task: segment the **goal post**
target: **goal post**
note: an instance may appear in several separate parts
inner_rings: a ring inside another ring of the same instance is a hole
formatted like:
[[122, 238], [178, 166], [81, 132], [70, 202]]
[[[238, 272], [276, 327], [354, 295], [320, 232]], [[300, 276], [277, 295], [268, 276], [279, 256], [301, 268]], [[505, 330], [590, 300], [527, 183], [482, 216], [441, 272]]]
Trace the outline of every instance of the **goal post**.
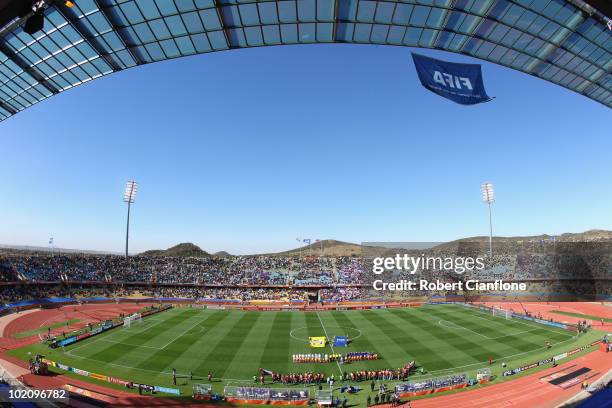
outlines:
[[124, 318], [124, 327], [129, 328], [131, 327], [132, 322], [137, 322], [141, 323], [142, 321], [142, 315], [139, 313], [135, 313], [131, 315]]
[[493, 307], [495, 308], [492, 308], [492, 312], [493, 316], [501, 317], [506, 319], [509, 320], [512, 318], [512, 311], [507, 309], [497, 308]]

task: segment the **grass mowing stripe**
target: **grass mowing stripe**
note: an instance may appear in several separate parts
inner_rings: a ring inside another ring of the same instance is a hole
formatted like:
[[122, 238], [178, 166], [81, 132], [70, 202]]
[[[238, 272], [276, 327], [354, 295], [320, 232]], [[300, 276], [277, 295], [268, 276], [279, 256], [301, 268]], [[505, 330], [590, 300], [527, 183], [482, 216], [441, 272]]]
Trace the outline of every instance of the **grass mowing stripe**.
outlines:
[[[355, 340], [353, 347], [359, 347], [358, 351], [368, 351], [361, 349], [361, 343], [362, 337], [371, 338], [375, 338], [377, 347], [381, 353], [383, 364], [394, 366], [401, 366], [414, 357], [394, 341], [383, 333], [381, 333], [379, 328], [372, 323], [366, 317], [366, 313], [362, 311], [357, 311], [353, 312], [346, 312], [346, 314], [355, 327], [359, 327], [364, 335]], [[368, 361], [354, 362], [356, 368], [364, 370], [380, 367], [378, 363]]]
[[270, 369], [282, 373], [289, 373], [289, 352], [291, 339], [289, 335], [292, 325], [293, 313], [285, 312], [276, 312], [272, 326], [268, 335], [268, 339], [262, 355], [260, 361], [262, 368]]
[[[304, 342], [293, 339], [290, 342], [290, 354], [304, 354], [313, 353], [317, 352], [310, 347], [308, 339], [310, 337], [323, 335], [320, 323], [318, 319], [314, 313], [301, 313], [293, 316], [292, 320], [291, 331], [296, 330], [297, 336], [301, 338], [304, 337]], [[330, 370], [320, 364], [314, 363], [293, 363], [291, 359], [292, 355], [288, 355], [287, 358], [289, 362], [290, 371], [307, 372], [307, 371], [318, 372], [324, 372], [328, 373]]]
[[[499, 316], [493, 316], [482, 311], [463, 308], [456, 306], [448, 306], [450, 307], [466, 312], [467, 314], [483, 320], [487, 322], [495, 322], [519, 329], [519, 332], [508, 333], [509, 335], [520, 334], [528, 332], [538, 332], [543, 337], [550, 339], [551, 337], [556, 340], [561, 341], [575, 336], [573, 334], [563, 329], [544, 325], [540, 323], [529, 321], [525, 321], [518, 318], [509, 319]], [[506, 337], [507, 335], [502, 336]]]
[[196, 333], [196, 337], [192, 337], [193, 343], [189, 345], [184, 354], [185, 358], [180, 360], [174, 364], [180, 363], [180, 367], [186, 372], [190, 372], [202, 376], [209, 371], [204, 372], [203, 363], [210, 352], [222, 339], [226, 332], [238, 321], [240, 316], [230, 311], [216, 311], [218, 312], [205, 321], [206, 327], [204, 335]]
[[[78, 343], [77, 345], [72, 345], [67, 348], [61, 348], [66, 354], [81, 358], [85, 357], [77, 355], [83, 353], [88, 356], [96, 350], [100, 350], [102, 346], [96, 343], [100, 341], [107, 340], [111, 343], [123, 343], [122, 339], [125, 340], [136, 333], [140, 333], [168, 318], [173, 315], [172, 311], [167, 311], [163, 313], [159, 313], [149, 317], [141, 323], [137, 329], [135, 327], [128, 330], [123, 330], [123, 327], [118, 327], [112, 330], [103, 333], [96, 336], [92, 339], [87, 339]], [[78, 353], [75, 351], [84, 349]]]
[[488, 324], [465, 313], [458, 313], [453, 310], [445, 309], [431, 309], [427, 312], [438, 318], [447, 322], [453, 323], [484, 338], [490, 339], [502, 336], [505, 334], [503, 328], [497, 329]]
[[489, 322], [498, 322], [507, 326], [519, 328], [523, 330], [528, 327], [544, 329], [557, 334], [568, 337], [573, 337], [573, 335], [568, 333], [567, 330], [550, 326], [546, 326], [540, 323], [525, 320], [518, 318], [506, 319], [505, 317], [497, 316], [493, 316], [492, 314], [479, 310], [452, 305], [443, 305], [448, 307], [451, 310], [461, 310], [480, 319], [483, 319]]
[[454, 346], [443, 338], [436, 337], [430, 330], [434, 327], [431, 322], [418, 320], [411, 315], [403, 319], [399, 316], [389, 313], [383, 313], [384, 318], [388, 321], [403, 329], [404, 331], [412, 334], [417, 333], [420, 335], [414, 337], [422, 344], [427, 345], [428, 349], [435, 350], [435, 356], [427, 356], [421, 359], [421, 363], [429, 369], [432, 369], [431, 360], [434, 360], [432, 364], [439, 364], [439, 360], [444, 360], [448, 362], [453, 366], [474, 362], [474, 358], [466, 351]]
[[[501, 330], [496, 330], [487, 325], [488, 320], [482, 321], [476, 320], [474, 315], [468, 314], [462, 314], [447, 310], [446, 311], [438, 310], [434, 311], [432, 310], [428, 313], [431, 313], [442, 320], [448, 323], [454, 324], [463, 328], [472, 332], [480, 332], [488, 341], [495, 341], [504, 338], [506, 334]], [[517, 350], [523, 350], [526, 348], [536, 348], [539, 346], [534, 342], [528, 341], [523, 338], [518, 338], [511, 342], [503, 341], [503, 343], [509, 345]]]
[[[376, 363], [377, 366], [386, 368], [395, 366], [385, 359], [384, 353], [380, 350], [365, 336], [360, 336], [353, 345], [351, 341], [351, 346], [358, 346], [360, 349], [351, 349], [351, 351], [361, 351], [374, 352], [378, 353], [381, 358]], [[328, 314], [334, 321], [338, 327], [355, 327], [352, 321], [348, 318], [346, 313], [334, 311]], [[365, 370], [370, 364], [361, 364], [357, 362], [350, 364], [350, 368], [345, 371], [353, 372], [359, 370]], [[345, 354], [345, 351], [339, 352], [337, 353]]]
[[[500, 334], [496, 334], [495, 337], [490, 337], [490, 341], [508, 346], [518, 351], [533, 350], [542, 347], [544, 338], [540, 335], [533, 333], [522, 334], [518, 337], [506, 336], [502, 333]], [[448, 317], [448, 313], [439, 312], [435, 315], [442, 318], [447, 317], [445, 320], [454, 322], [464, 327], [470, 325], [471, 319], [470, 321], [469, 316], [476, 317], [470, 314], [466, 316], [462, 316], [456, 313], [453, 313], [452, 317]], [[484, 324], [473, 322], [474, 325], [480, 327], [483, 332], [487, 332], [487, 328]], [[556, 333], [549, 330], [547, 339], [551, 338]]]
[[[150, 354], [148, 358], [140, 362], [136, 367], [162, 371], [171, 366], [173, 362], [181, 358], [188, 350], [190, 346], [197, 342], [201, 338], [201, 334], [196, 331], [191, 334], [187, 334], [194, 329], [193, 322], [205, 325], [208, 329], [223, 319], [215, 317], [219, 314], [219, 311], [208, 314], [204, 320], [199, 316], [190, 318], [185, 320], [187, 332], [170, 343], [164, 348]], [[174, 326], [171, 331], [175, 331], [176, 326]]]
[[[144, 368], [140, 368], [136, 366], [140, 361], [147, 358], [150, 353], [147, 349], [137, 348], [135, 356], [134, 353], [130, 353], [130, 357], [129, 361], [123, 361], [120, 363], [113, 363], [106, 361], [103, 359], [95, 359], [91, 357], [83, 357], [74, 355], [70, 355], [70, 357], [79, 359], [78, 367], [89, 367], [93, 372], [100, 365], [96, 363], [103, 363], [102, 366], [105, 365], [111, 366], [113, 371], [123, 373], [121, 378], [135, 378], [142, 377], [142, 372], [151, 373], [146, 376], [152, 378], [167, 379], [171, 373], [170, 371], [164, 372], [158, 369]], [[185, 364], [176, 367], [179, 374], [187, 375], [192, 365]], [[230, 313], [220, 311], [214, 314], [227, 315]], [[207, 324], [212, 325], [210, 318]], [[96, 365], [91, 368], [92, 361]], [[219, 320], [223, 320], [224, 317], [218, 317]], [[85, 361], [86, 366], [83, 366], [83, 361]], [[144, 354], [141, 359], [140, 354]], [[144, 349], [144, 353], [140, 352]]]
[[[352, 371], [396, 367], [410, 360], [405, 347], [400, 347], [366, 317], [372, 317], [385, 323], [385, 317], [436, 352], [418, 360], [429, 372], [424, 376], [416, 374], [411, 378], [416, 381], [453, 372], [467, 371], [473, 378], [478, 367], [489, 366], [488, 361], [457, 365], [457, 359], [448, 358], [456, 351], [450, 347], [441, 347], [431, 340], [442, 336], [447, 339], [436, 317], [431, 318], [421, 309], [406, 311], [408, 323], [399, 318], [396, 312], [388, 313], [392, 309], [384, 311], [344, 311], [319, 313], [329, 335], [346, 335], [358, 337], [350, 346], [350, 351], [369, 351], [368, 342], [384, 353], [383, 360], [363, 362], [363, 368], [356, 363], [345, 366]], [[322, 335], [322, 328], [315, 313], [261, 312], [260, 316], [248, 333], [249, 341], [243, 342], [225, 372], [224, 379], [213, 382], [213, 392], [222, 392], [223, 385], [252, 383], [251, 376], [261, 367], [284, 372], [297, 372], [307, 365], [295, 365], [289, 370], [270, 366], [262, 362], [264, 353], [275, 359], [277, 367], [290, 364], [290, 354], [273, 347], [270, 337], [274, 336], [287, 342], [291, 351], [312, 352], [307, 343], [289, 337], [289, 329], [304, 328], [296, 336], [306, 340], [309, 334]], [[200, 311], [200, 317], [219, 313], [225, 317], [214, 316], [221, 321], [213, 327], [209, 320], [206, 324], [206, 332], [198, 327], [184, 332], [196, 319], [191, 315], [176, 326], [154, 340], [155, 344], [163, 345], [176, 336], [185, 332], [181, 339], [171, 343], [165, 350], [176, 359], [170, 363], [181, 375], [177, 387], [185, 399], [189, 399], [193, 384], [202, 382], [202, 376], [194, 376], [193, 381], [186, 375], [194, 365], [199, 364], [203, 354], [213, 350], [245, 313], [241, 311]], [[29, 352], [43, 354], [55, 361], [92, 372], [148, 384], [171, 385], [170, 369], [133, 368], [151, 356], [151, 349], [137, 347], [117, 364], [77, 357], [38, 343], [7, 352], [27, 362]], [[493, 373], [501, 379], [501, 361], [506, 361], [509, 367], [517, 367], [558, 354], [580, 345], [585, 345], [597, 339], [600, 335], [594, 331], [553, 346], [549, 351], [544, 346], [534, 350], [516, 352], [501, 339], [496, 342], [484, 340], [482, 345], [490, 348], [499, 346], [504, 352], [504, 360], [500, 360], [491, 366]], [[99, 338], [120, 339], [136, 334], [134, 325], [131, 330], [114, 330], [100, 335]], [[455, 364], [443, 370], [432, 370], [439, 355]], [[351, 406], [365, 406], [366, 394], [348, 395]], [[338, 373], [334, 364], [316, 364], [316, 369], [329, 375]], [[464, 336], [474, 343], [480, 342], [481, 338], [463, 330], [453, 336]], [[400, 332], [400, 340], [413, 350], [410, 338]], [[354, 333], [345, 327], [359, 328], [361, 335]], [[98, 350], [106, 346], [96, 343], [88, 343]], [[537, 336], [534, 332], [523, 334], [534, 340]], [[140, 329], [155, 320], [145, 319]], [[167, 318], [164, 312], [151, 318]], [[98, 382], [90, 378], [76, 377], [86, 381]], [[190, 346], [186, 346], [195, 338], [200, 338]], [[278, 319], [285, 321], [285, 325], [278, 325]], [[455, 346], [459, 345], [454, 339], [448, 338]], [[142, 337], [136, 344], [149, 340]], [[345, 323], [347, 317], [353, 324]], [[275, 319], [278, 326], [273, 330]], [[278, 317], [279, 313], [286, 315]]]
[[493, 330], [499, 330], [507, 333], [510, 329], [514, 329], [511, 331], [521, 332], [526, 330], [525, 327], [526, 323], [519, 322], [515, 320], [507, 319], [501, 316], [494, 316], [491, 314], [478, 310], [470, 309], [463, 307], [444, 305], [445, 307], [438, 309], [448, 315], [457, 314], [465, 316], [469, 315], [477, 319], [485, 320], [488, 326]]
[[489, 346], [488, 343], [472, 341], [471, 336], [463, 336], [453, 330], [434, 323], [423, 314], [427, 312], [415, 311], [410, 311], [402, 309], [391, 309], [390, 313], [413, 324], [418, 324], [424, 330], [445, 343], [448, 347], [453, 349], [458, 353], [465, 355], [469, 359], [475, 362], [485, 360], [492, 356], [497, 357], [498, 350]]
[[452, 363], [438, 355], [439, 353], [427, 346], [417, 338], [425, 332], [419, 331], [413, 335], [385, 317], [384, 313], [376, 313], [373, 311], [366, 311], [362, 314], [385, 335], [406, 352], [407, 357], [410, 356], [423, 364], [427, 363], [427, 369], [453, 367]]
[[196, 371], [201, 372], [201, 366], [206, 365], [208, 370], [212, 371], [215, 377], [223, 377], [229, 365], [238, 353], [251, 331], [252, 331], [261, 315], [261, 313], [246, 312], [236, 323], [217, 345], [216, 347], [209, 352], [207, 357]]
[[[332, 355], [336, 353], [333, 347], [333, 338], [330, 337], [320, 316], [318, 312], [315, 312], [324, 332], [325, 338], [326, 338], [328, 343], [327, 345], [330, 349]], [[338, 361], [336, 361], [336, 364], [338, 369], [341, 376], [342, 378], [343, 374], [343, 371]]]
[[[141, 343], [143, 338], [149, 340], [153, 339], [166, 331], [166, 329], [173, 327], [182, 320], [188, 314], [189, 310], [179, 312], [169, 311], [169, 315], [164, 319], [143, 331], [135, 333], [124, 339], [127, 343]], [[98, 350], [92, 354], [84, 353], [84, 357], [90, 357], [96, 360], [102, 360], [110, 362], [114, 362], [118, 359], [123, 359], [134, 347], [119, 343]], [[113, 330], [130, 330], [122, 327]], [[93, 340], [95, 341], [95, 336]]]
[[[317, 312], [313, 313], [307, 313], [306, 317], [308, 337], [316, 336], [317, 337], [323, 336], [327, 337], [324, 329], [321, 323], [320, 318]], [[311, 363], [309, 364], [299, 364], [302, 371], [324, 372], [328, 374], [337, 374], [336, 364], [331, 365], [316, 363]], [[307, 348], [306, 353], [316, 353], [327, 354], [327, 345], [325, 349], [315, 349], [311, 348], [309, 343], [305, 344]]]
[[269, 313], [261, 313], [260, 318], [253, 325], [253, 330], [245, 337], [245, 341], [232, 360], [227, 366], [224, 377], [229, 378], [251, 378], [254, 374], [250, 364], [245, 364], [245, 362], [256, 364], [258, 368], [262, 366], [260, 362], [273, 322], [273, 316]]

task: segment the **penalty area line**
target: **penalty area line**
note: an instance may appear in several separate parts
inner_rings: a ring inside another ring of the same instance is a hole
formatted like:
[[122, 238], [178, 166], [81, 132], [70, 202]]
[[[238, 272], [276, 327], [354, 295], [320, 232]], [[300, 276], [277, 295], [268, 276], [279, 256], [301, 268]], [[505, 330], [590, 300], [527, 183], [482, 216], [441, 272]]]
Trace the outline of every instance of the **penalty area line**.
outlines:
[[[439, 373], [454, 372], [459, 369], [477, 366], [481, 365], [485, 366], [489, 366], [488, 360], [484, 362], [480, 362], [464, 365], [452, 367], [447, 369], [435, 370], [428, 372], [432, 375]], [[495, 359], [495, 361], [501, 361], [509, 359], [523, 355], [537, 352], [549, 348], [545, 346], [527, 351], [510, 355], [508, 356], [503, 356]], [[560, 345], [573, 340], [573, 338], [554, 343], [550, 346], [554, 347]]]
[[160, 348], [160, 350], [162, 350], [169, 346], [171, 344], [185, 335], [190, 331], [196, 327], [196, 326], [201, 324], [202, 323], [201, 321], [197, 321], [197, 322], [181, 333], [174, 338], [170, 341]]

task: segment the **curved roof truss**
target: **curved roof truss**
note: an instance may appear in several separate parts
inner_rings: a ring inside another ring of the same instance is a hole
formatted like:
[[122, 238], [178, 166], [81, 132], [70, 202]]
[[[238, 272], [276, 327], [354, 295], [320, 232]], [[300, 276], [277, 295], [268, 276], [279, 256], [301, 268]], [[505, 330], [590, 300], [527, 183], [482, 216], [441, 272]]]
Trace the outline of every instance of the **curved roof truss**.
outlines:
[[575, 5], [577, 1], [553, 0], [73, 0], [74, 8], [66, 7], [63, 1], [47, 0], [44, 29], [33, 35], [26, 34], [19, 25], [4, 31], [0, 40], [0, 121], [48, 97], [93, 79], [135, 66], [190, 55], [241, 48], [275, 45], [317, 43], [353, 43], [404, 46], [439, 49], [464, 54], [524, 72], [562, 86], [612, 108], [612, 33], [599, 16]]

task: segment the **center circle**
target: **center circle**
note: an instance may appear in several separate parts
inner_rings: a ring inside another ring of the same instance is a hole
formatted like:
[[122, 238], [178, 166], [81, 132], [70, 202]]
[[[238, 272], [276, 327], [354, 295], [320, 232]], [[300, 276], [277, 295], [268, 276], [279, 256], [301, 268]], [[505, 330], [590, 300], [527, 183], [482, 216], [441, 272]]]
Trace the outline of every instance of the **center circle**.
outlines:
[[[357, 339], [362, 336], [362, 332], [358, 329], [353, 327], [341, 326], [325, 326], [325, 330], [321, 329], [321, 333], [317, 334], [317, 336], [325, 336], [325, 332], [329, 336], [329, 340], [332, 341], [335, 336], [348, 336], [349, 342]], [[303, 342], [308, 343], [310, 342], [308, 334], [306, 333], [309, 329], [309, 327], [299, 327], [301, 328], [292, 329], [289, 334], [291, 338]]]

